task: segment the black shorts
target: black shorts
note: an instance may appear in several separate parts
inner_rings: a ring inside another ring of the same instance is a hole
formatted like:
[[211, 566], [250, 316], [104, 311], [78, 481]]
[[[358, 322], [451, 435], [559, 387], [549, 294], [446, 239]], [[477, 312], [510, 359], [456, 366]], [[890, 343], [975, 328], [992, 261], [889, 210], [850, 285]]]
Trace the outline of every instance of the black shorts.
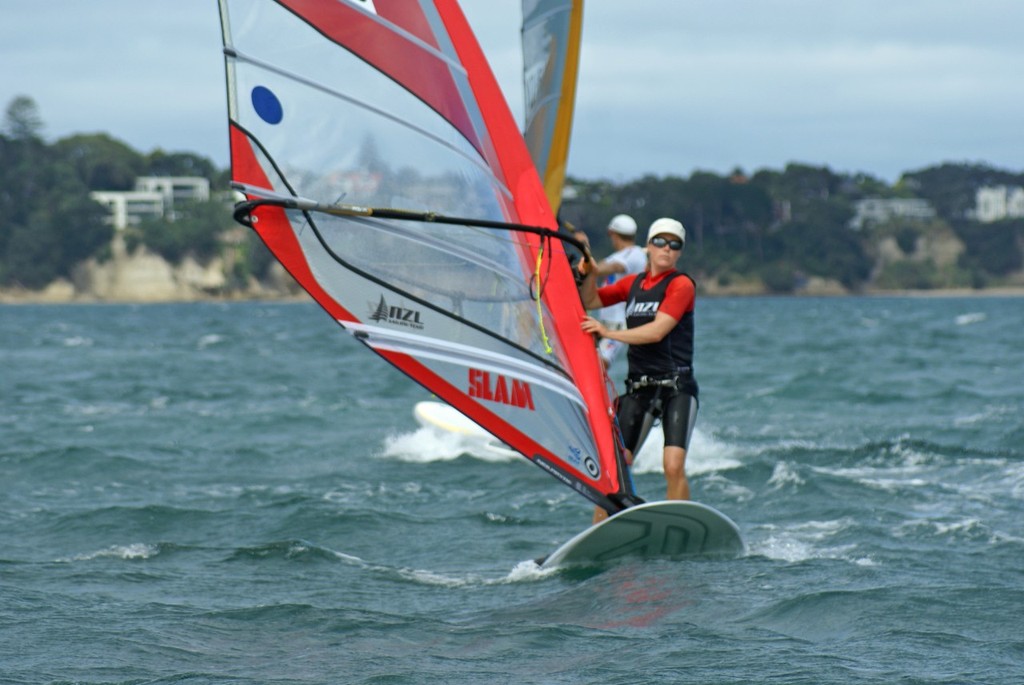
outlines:
[[[662, 407], [661, 420], [666, 446], [674, 446], [688, 449], [699, 407], [699, 403], [696, 397], [683, 390], [661, 389], [661, 399]], [[617, 419], [625, 447], [635, 454], [645, 414], [659, 388], [647, 387], [620, 396], [618, 400]]]

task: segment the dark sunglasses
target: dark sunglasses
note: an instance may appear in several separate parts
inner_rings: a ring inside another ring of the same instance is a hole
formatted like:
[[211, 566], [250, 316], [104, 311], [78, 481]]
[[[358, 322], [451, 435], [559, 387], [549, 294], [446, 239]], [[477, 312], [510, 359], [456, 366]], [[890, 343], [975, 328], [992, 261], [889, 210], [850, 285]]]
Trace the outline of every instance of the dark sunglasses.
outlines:
[[671, 250], [675, 251], [682, 250], [683, 242], [679, 240], [668, 240], [660, 236], [652, 238], [648, 243], [656, 247], [661, 248], [667, 245], [669, 246]]

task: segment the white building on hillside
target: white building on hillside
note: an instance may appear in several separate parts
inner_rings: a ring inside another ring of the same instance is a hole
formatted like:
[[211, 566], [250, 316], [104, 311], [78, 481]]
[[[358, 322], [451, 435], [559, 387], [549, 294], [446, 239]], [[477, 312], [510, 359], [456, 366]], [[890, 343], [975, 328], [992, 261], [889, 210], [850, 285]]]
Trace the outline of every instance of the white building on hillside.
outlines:
[[902, 218], [916, 220], [928, 220], [936, 217], [936, 212], [926, 200], [913, 198], [899, 198], [891, 199], [869, 198], [855, 202], [856, 214], [849, 224], [851, 229], [860, 230], [866, 223], [882, 223], [897, 218]]
[[164, 216], [165, 209], [164, 196], [159, 192], [125, 191], [95, 191], [90, 193], [90, 197], [107, 208], [109, 213], [107, 220], [118, 231], [123, 231], [127, 226], [139, 224], [143, 219], [160, 218]]
[[1019, 218], [1024, 217], [1024, 188], [1018, 187], [997, 186], [979, 188], [976, 192], [976, 203], [973, 215], [977, 221], [987, 223], [1009, 218]]
[[160, 192], [172, 207], [175, 201], [208, 201], [210, 197], [210, 188], [209, 181], [202, 177], [179, 177], [150, 176], [136, 178], [135, 191], [145, 191]]
[[95, 191], [90, 194], [91, 198], [107, 207], [110, 213], [108, 220], [118, 232], [130, 225], [138, 225], [143, 219], [164, 218], [173, 221], [175, 202], [190, 201], [208, 201], [210, 197], [209, 180], [201, 177], [150, 177], [137, 178], [134, 191]]

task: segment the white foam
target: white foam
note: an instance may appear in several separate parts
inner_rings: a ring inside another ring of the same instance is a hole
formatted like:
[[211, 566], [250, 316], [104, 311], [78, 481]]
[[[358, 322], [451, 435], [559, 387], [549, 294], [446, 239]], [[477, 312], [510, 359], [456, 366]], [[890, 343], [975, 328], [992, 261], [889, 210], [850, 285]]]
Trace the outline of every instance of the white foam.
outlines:
[[524, 560], [517, 563], [507, 574], [491, 577], [475, 572], [446, 572], [426, 569], [400, 568], [370, 562], [360, 557], [335, 550], [324, 549], [343, 563], [364, 569], [371, 572], [397, 576], [406, 580], [420, 584], [450, 588], [467, 587], [492, 586], [524, 582], [532, 582], [544, 579], [558, 572], [557, 568], [541, 569], [534, 560]]
[[481, 584], [480, 579], [472, 575], [466, 575], [446, 574], [434, 571], [420, 569], [398, 568], [369, 562], [359, 557], [334, 550], [327, 550], [342, 562], [374, 572], [389, 575], [394, 575], [419, 584], [444, 587], [460, 587]]
[[422, 427], [413, 432], [387, 436], [380, 456], [415, 463], [447, 462], [465, 455], [488, 462], [508, 462], [520, 459], [519, 455], [508, 449], [479, 438], [436, 430], [430, 427]]
[[784, 534], [770, 536], [756, 543], [748, 543], [749, 554], [764, 556], [771, 559], [790, 562], [800, 561], [815, 558], [812, 545], [806, 542]]
[[[686, 467], [688, 475], [695, 475], [732, 469], [743, 465], [737, 457], [739, 449], [704, 432], [700, 428], [696, 428], [691, 438], [691, 443], [687, 453]], [[662, 455], [664, 447], [664, 437], [660, 426], [655, 426], [639, 452], [633, 466], [633, 471], [638, 474], [647, 473], [663, 473], [663, 464]]]
[[426, 570], [408, 569], [398, 569], [398, 574], [403, 577], [421, 584], [445, 587], [462, 587], [480, 584], [479, 580], [471, 576], [465, 576], [447, 575], [436, 572]]
[[558, 572], [558, 568], [541, 568], [534, 560], [525, 560], [518, 563], [510, 572], [504, 580], [509, 583], [524, 582], [531, 582], [544, 579]]
[[797, 472], [795, 468], [787, 462], [781, 461], [775, 464], [772, 474], [767, 483], [773, 486], [777, 489], [787, 485], [804, 485], [806, 482]]
[[533, 560], [525, 560], [517, 563], [506, 575], [489, 578], [479, 573], [450, 573], [426, 569], [400, 568], [371, 563], [359, 557], [332, 550], [328, 550], [341, 561], [374, 572], [389, 575], [393, 575], [418, 584], [449, 588], [492, 586], [523, 582], [532, 582], [543, 579], [557, 572], [557, 569], [542, 569]]
[[492, 586], [526, 582], [533, 582], [542, 580], [558, 572], [556, 568], [541, 568], [534, 560], [526, 560], [518, 562], [507, 575], [491, 578], [486, 577], [478, 573], [452, 574], [420, 569], [398, 569], [397, 573], [402, 577], [422, 584], [446, 587], [467, 587]]
[[67, 338], [63, 342], [64, 347], [90, 347], [95, 343], [91, 338], [79, 336], [74, 336]]
[[995, 537], [990, 529], [981, 519], [971, 517], [952, 520], [915, 520], [903, 523], [896, 528], [895, 532], [896, 536], [919, 538], [923, 532], [928, 532], [941, 537], [950, 537], [955, 539], [964, 538], [984, 538], [994, 542]]
[[966, 427], [989, 421], [1000, 420], [1009, 416], [1016, 416], [1019, 410], [1014, 405], [986, 405], [982, 411], [966, 415], [956, 416], [953, 420], [953, 425], [957, 427]]
[[201, 337], [197, 343], [197, 348], [201, 350], [218, 344], [223, 341], [223, 336], [216, 334], [208, 334]]
[[980, 312], [971, 312], [973, 313], [962, 314], [955, 317], [955, 323], [959, 326], [964, 326], [985, 321], [987, 318], [987, 314]]
[[980, 531], [987, 531], [987, 528], [982, 521], [976, 518], [968, 518], [949, 523], [934, 522], [936, 531], [941, 535], [957, 534], [962, 533], [974, 533]]
[[140, 543], [118, 546], [112, 546], [106, 549], [91, 553], [78, 555], [70, 558], [66, 558], [58, 560], [62, 562], [77, 561], [87, 561], [102, 558], [118, 558], [129, 560], [149, 559], [159, 553], [159, 549], [157, 546]]
[[770, 532], [767, 536], [758, 540], [748, 540], [749, 553], [781, 561], [797, 562], [815, 559], [837, 559], [846, 561], [862, 566], [872, 566], [877, 563], [868, 556], [858, 555], [856, 545], [828, 545], [828, 540], [855, 523], [849, 518], [829, 521], [810, 521], [800, 524], [783, 527], [772, 525], [763, 526]]
[[712, 473], [704, 476], [702, 480], [702, 488], [705, 493], [715, 493], [715, 497], [726, 501], [739, 502], [747, 502], [753, 500], [757, 495], [754, 490], [734, 482], [726, 476], [719, 473]]
[[123, 407], [108, 402], [103, 404], [90, 404], [66, 406], [64, 410], [69, 415], [89, 417], [98, 416], [111, 416], [123, 413]]
[[833, 467], [811, 466], [813, 472], [851, 480], [871, 488], [886, 491], [892, 491], [908, 487], [915, 488], [928, 485], [934, 480], [927, 477], [937, 467], [935, 455], [926, 454], [907, 444], [901, 442], [893, 447], [892, 454], [900, 458], [898, 463], [868, 464], [851, 467]]
[[[520, 461], [520, 455], [506, 447], [495, 443], [491, 438], [483, 439], [477, 437], [440, 430], [429, 426], [423, 426], [412, 432], [391, 435], [385, 438], [380, 457], [415, 463], [427, 463], [449, 461], [465, 456], [488, 462], [502, 463]], [[687, 460], [687, 473], [693, 475], [722, 471], [740, 467], [743, 463], [737, 458], [738, 448], [703, 432], [698, 427], [693, 434]], [[633, 469], [635, 473], [663, 473], [662, 454], [664, 442], [660, 427], [655, 426], [634, 462]]]
[[1006, 465], [1005, 470], [1006, 478], [1005, 482], [1010, 484], [1010, 493], [1016, 499], [1024, 499], [1024, 464], [1016, 463]]

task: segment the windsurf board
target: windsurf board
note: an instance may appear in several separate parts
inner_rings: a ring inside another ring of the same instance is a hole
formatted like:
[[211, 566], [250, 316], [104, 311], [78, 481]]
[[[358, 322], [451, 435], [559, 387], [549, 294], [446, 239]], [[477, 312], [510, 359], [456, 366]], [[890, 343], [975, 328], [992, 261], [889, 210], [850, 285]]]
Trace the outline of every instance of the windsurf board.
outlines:
[[645, 503], [628, 508], [585, 530], [564, 544], [540, 563], [542, 568], [605, 563], [624, 557], [677, 557], [695, 555], [730, 557], [740, 556], [745, 553], [746, 547], [738, 527], [729, 517], [710, 506], [695, 501], [674, 500]]

